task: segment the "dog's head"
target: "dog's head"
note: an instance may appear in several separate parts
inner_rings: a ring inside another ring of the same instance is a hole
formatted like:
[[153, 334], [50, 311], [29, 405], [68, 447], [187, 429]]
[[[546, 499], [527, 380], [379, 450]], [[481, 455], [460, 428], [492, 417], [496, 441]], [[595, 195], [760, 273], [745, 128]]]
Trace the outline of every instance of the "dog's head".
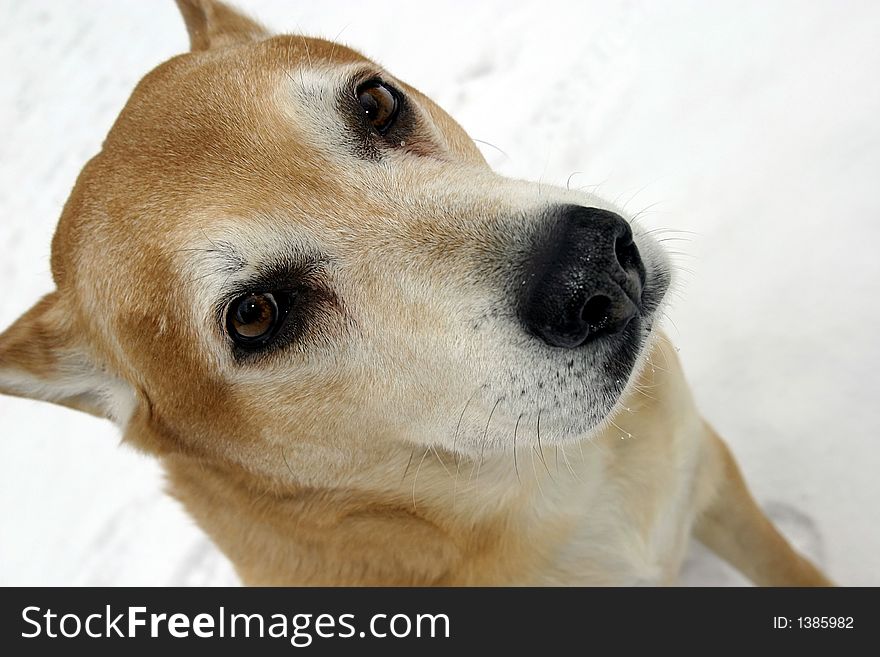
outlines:
[[546, 444], [561, 444], [594, 431], [612, 412], [644, 353], [671, 271], [659, 246], [601, 198], [501, 177], [491, 171], [463, 129], [429, 99], [367, 58], [339, 44], [297, 36], [271, 36], [256, 24], [218, 2], [181, 0], [193, 50], [158, 67], [140, 82], [96, 157], [84, 169], [64, 210], [53, 244], [52, 267], [57, 287], [0, 337], [0, 390], [74, 406], [116, 420], [132, 442], [153, 452], [196, 454], [282, 477], [355, 463], [359, 453], [381, 443], [406, 443], [467, 453], [506, 449], [539, 431]]

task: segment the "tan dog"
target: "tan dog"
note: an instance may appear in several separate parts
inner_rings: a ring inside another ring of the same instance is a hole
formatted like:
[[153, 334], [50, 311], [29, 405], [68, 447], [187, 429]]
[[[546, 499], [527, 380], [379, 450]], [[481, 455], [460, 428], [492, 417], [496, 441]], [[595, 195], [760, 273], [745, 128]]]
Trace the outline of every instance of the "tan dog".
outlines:
[[0, 336], [0, 391], [69, 405], [116, 421], [127, 442], [162, 459], [175, 494], [251, 584], [395, 585], [637, 584], [674, 582], [691, 532], [759, 585], [823, 585], [828, 580], [789, 546], [754, 503], [728, 450], [695, 409], [673, 348], [654, 327], [672, 274], [657, 242], [599, 198], [495, 176], [463, 130], [429, 99], [352, 50], [330, 42], [296, 36], [272, 37], [254, 22], [216, 1], [180, 0], [193, 51], [164, 63], [141, 81], [98, 153], [85, 167], [64, 210], [52, 247], [52, 269], [57, 287]]

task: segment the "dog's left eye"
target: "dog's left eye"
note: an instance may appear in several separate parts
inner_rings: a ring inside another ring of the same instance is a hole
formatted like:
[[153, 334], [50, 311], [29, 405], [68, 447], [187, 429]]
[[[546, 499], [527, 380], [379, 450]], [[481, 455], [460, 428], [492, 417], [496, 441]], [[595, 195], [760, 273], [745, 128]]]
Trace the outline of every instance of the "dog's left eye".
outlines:
[[398, 92], [379, 80], [373, 80], [360, 85], [356, 92], [358, 102], [370, 126], [380, 134], [384, 135], [392, 126], [398, 114], [399, 107]]

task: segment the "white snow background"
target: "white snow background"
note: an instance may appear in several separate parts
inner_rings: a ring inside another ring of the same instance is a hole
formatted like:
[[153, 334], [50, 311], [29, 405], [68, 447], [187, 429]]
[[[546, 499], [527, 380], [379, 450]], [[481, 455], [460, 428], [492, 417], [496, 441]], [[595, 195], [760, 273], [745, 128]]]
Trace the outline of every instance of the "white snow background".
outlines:
[[[701, 409], [729, 441], [756, 496], [785, 531], [842, 585], [880, 585], [880, 414], [878, 410], [880, 221], [880, 4], [868, 1], [518, 2], [239, 1], [273, 29], [337, 38], [374, 58], [445, 106], [474, 138], [496, 145], [482, 148], [491, 164], [503, 174], [581, 187], [598, 185], [598, 193], [623, 202], [649, 225], [694, 231], [693, 240], [676, 243], [677, 262], [690, 270], [670, 311], [669, 333], [678, 346]], [[49, 244], [60, 210], [82, 165], [95, 151], [141, 75], [188, 45], [183, 25], [171, 1], [82, 0], [77, 2], [1, 0], [0, 5], [0, 282], [0, 327], [5, 327], [50, 289]], [[233, 570], [174, 501], [165, 495], [159, 465], [123, 446], [112, 424], [47, 404], [0, 397], [0, 584], [234, 584]], [[687, 584], [740, 584], [745, 581], [696, 545], [682, 579]]]

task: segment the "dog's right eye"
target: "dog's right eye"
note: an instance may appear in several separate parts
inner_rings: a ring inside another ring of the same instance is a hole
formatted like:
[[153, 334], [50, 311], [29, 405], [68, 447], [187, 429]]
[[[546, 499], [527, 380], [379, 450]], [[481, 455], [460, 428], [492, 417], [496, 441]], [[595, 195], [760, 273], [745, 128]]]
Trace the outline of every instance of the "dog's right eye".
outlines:
[[359, 86], [356, 93], [358, 102], [369, 125], [380, 135], [387, 133], [396, 119], [399, 109], [398, 92], [380, 80], [372, 80]]
[[229, 304], [227, 312], [227, 331], [237, 346], [250, 350], [257, 349], [267, 345], [276, 335], [289, 308], [289, 303], [283, 294], [262, 292], [251, 293], [238, 297]]

